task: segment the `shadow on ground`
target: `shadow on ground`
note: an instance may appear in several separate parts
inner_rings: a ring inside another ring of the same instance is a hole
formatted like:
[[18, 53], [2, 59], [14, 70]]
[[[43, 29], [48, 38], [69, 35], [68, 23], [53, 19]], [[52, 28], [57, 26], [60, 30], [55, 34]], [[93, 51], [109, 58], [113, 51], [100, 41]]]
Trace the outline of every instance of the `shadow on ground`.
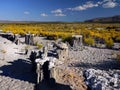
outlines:
[[55, 79], [53, 78], [51, 78], [48, 80], [43, 79], [39, 84], [36, 84], [34, 90], [72, 90], [69, 85], [67, 85], [56, 83]]
[[75, 63], [69, 66], [72, 67], [76, 67], [87, 68], [91, 68], [103, 70], [107, 70], [112, 69], [110, 70], [115, 69], [120, 69], [120, 62], [119, 62], [116, 60], [112, 60], [108, 61], [103, 61], [102, 63], [102, 61], [95, 64], [89, 63], [85, 63], [81, 62], [79, 63]]
[[47, 73], [49, 73], [48, 66], [48, 65], [46, 62], [45, 64], [43, 68], [44, 68], [44, 77], [42, 81], [41, 81], [38, 85], [36, 81], [37, 81], [36, 77], [37, 77], [36, 73], [32, 71], [32, 65], [30, 61], [21, 59], [17, 59], [19, 60], [15, 60], [14, 62], [8, 62], [8, 65], [1, 66], [0, 69], [1, 72], [0, 73], [1, 76], [4, 76], [16, 79], [23, 81], [27, 81], [27, 82], [35, 84], [34, 89], [35, 90], [72, 90], [70, 87], [70, 86], [57, 83], [56, 82], [54, 78], [50, 78], [50, 76], [48, 75], [51, 75]]
[[36, 83], [36, 73], [32, 71], [32, 66], [30, 62], [26, 60], [21, 59], [17, 59], [19, 60], [15, 60], [14, 62], [8, 62], [8, 65], [3, 65], [5, 66], [0, 67], [0, 72], [1, 70], [0, 75], [9, 77], [21, 80], [30, 82], [31, 83]]
[[57, 83], [56, 84], [56, 80], [52, 77], [51, 79], [50, 74], [49, 65], [49, 61], [46, 61], [43, 65], [42, 67], [43, 71], [43, 79], [40, 83], [35, 85], [34, 90], [72, 90], [70, 87], [70, 86]]

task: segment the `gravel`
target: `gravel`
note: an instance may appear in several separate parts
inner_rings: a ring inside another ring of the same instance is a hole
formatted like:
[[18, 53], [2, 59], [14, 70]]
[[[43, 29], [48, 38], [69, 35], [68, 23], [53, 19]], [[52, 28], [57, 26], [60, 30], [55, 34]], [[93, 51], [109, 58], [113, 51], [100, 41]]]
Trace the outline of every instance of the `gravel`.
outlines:
[[119, 65], [120, 65], [116, 59], [115, 61], [117, 54], [120, 52], [116, 50], [104, 49], [103, 49], [88, 47], [84, 47], [86, 48], [81, 51], [75, 51], [73, 50], [69, 51], [69, 66], [73, 67], [77, 67], [83, 69], [91, 68], [98, 69], [106, 70], [113, 69], [120, 69]]
[[69, 57], [68, 61], [65, 61], [69, 64], [67, 65], [74, 70], [76, 69], [76, 72], [85, 77], [85, 81], [86, 83], [90, 88], [90, 90], [120, 90], [120, 61], [119, 63], [116, 59], [118, 53], [120, 53], [120, 51], [116, 50], [106, 49], [102, 49], [90, 47], [84, 47], [86, 48], [81, 51], [78, 50], [74, 51], [76, 50], [71, 50], [69, 53]]

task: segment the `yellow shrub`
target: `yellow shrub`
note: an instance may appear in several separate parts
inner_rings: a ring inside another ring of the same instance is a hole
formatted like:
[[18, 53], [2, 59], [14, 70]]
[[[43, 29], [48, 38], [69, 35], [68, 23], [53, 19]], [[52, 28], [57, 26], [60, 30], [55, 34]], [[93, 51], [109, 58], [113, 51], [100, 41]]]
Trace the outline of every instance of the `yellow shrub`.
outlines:
[[92, 46], [96, 45], [95, 44], [95, 43], [94, 39], [90, 37], [91, 38], [84, 38], [85, 45], [86, 44]]
[[107, 48], [112, 48], [112, 47], [114, 44], [113, 40], [110, 38], [111, 39], [106, 39], [105, 42]]

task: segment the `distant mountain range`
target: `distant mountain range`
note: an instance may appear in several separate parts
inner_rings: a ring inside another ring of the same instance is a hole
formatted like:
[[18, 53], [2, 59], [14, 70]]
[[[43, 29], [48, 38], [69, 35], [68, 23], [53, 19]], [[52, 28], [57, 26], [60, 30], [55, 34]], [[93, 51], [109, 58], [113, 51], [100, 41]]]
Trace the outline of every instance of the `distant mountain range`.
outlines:
[[[116, 15], [116, 16], [109, 17], [105, 17], [95, 18], [89, 20], [83, 21], [86, 22], [90, 23], [88, 22], [93, 23], [120, 23], [120, 15]], [[4, 20], [0, 20], [0, 23], [82, 23], [80, 22], [75, 22], [77, 21], [73, 22], [66, 22], [62, 21], [64, 22], [60, 21], [45, 21], [47, 22], [41, 21], [14, 21]]]
[[39, 21], [14, 21], [4, 20], [0, 20], [0, 23], [39, 23]]
[[96, 18], [84, 21], [87, 22], [91, 22], [98, 23], [96, 22], [105, 23], [112, 23], [117, 22], [115, 23], [120, 23], [120, 15], [115, 15], [117, 16], [108, 17], [104, 17]]
[[26, 23], [24, 24], [29, 23], [49, 23], [47, 24], [52, 23], [71, 23], [73, 22], [68, 22], [56, 21], [14, 21], [4, 20], [0, 20], [0, 23]]

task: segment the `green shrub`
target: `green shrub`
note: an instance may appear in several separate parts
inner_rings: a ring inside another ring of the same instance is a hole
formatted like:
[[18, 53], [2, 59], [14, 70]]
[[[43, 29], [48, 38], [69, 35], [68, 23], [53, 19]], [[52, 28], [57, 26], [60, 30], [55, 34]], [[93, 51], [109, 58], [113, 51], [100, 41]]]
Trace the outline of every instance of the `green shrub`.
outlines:
[[52, 40], [57, 40], [58, 39], [58, 35], [47, 35], [47, 39]]
[[64, 42], [68, 42], [71, 46], [72, 44], [72, 39], [74, 39], [70, 36], [66, 36], [68, 37], [62, 37], [62, 41]]
[[93, 46], [95, 45], [95, 43], [94, 39], [90, 37], [91, 38], [84, 38], [84, 43], [88, 45]]

